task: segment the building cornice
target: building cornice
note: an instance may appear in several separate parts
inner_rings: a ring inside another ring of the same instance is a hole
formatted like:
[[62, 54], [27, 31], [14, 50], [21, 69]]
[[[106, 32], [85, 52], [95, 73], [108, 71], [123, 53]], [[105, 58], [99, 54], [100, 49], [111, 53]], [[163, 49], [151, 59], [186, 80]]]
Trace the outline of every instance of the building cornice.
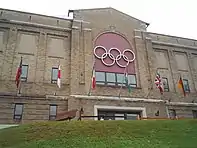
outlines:
[[3, 23], [15, 24], [20, 25], [24, 25], [34, 27], [50, 29], [64, 31], [71, 31], [71, 28], [68, 28], [56, 26], [49, 25], [41, 24], [30, 22], [21, 21], [15, 20], [1, 20], [0, 18], [0, 22]]
[[79, 95], [72, 95], [70, 96], [78, 99], [96, 100], [100, 100], [104, 101], [107, 100], [122, 101], [134, 102], [149, 103], [166, 103], [164, 104], [171, 106], [169, 105], [176, 106], [197, 106], [197, 103], [181, 102], [169, 102], [168, 100], [154, 99], [137, 98], [133, 98], [121, 97], [117, 97], [113, 96], [115, 97], [105, 96], [95, 96]]
[[170, 102], [168, 103], [167, 104], [167, 105], [178, 106], [188, 106], [192, 107], [193, 106], [197, 106], [197, 103], [193, 103], [183, 102]]
[[124, 101], [135, 102], [139, 102], [154, 103], [165, 103], [165, 100], [152, 99], [136, 98], [119, 97], [113, 96], [115, 97], [107, 96], [95, 96], [79, 95], [71, 95], [71, 97], [74, 97], [79, 99], [83, 99], [98, 100], [103, 100], [101, 101], [108, 100], [114, 100], [118, 101], [119, 100]]
[[153, 44], [167, 46], [176, 47], [188, 49], [197, 50], [197, 47], [187, 46], [179, 44], [168, 43], [156, 41], [152, 41]]

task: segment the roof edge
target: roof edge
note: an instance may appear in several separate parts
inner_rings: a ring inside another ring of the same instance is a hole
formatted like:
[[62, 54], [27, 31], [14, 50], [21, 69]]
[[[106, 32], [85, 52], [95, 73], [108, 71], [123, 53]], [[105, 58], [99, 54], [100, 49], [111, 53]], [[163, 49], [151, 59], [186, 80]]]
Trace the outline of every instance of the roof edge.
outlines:
[[149, 34], [159, 35], [169, 37], [175, 38], [184, 39], [188, 40], [197, 41], [197, 39], [193, 38], [185, 37], [179, 36], [168, 34], [164, 34], [155, 32], [143, 31], [142, 32]]
[[0, 11], [10, 11], [20, 13], [32, 15], [35, 15], [43, 17], [47, 17], [51, 18], [65, 20], [70, 21], [73, 19], [69, 18], [65, 18], [56, 16], [47, 15], [36, 13], [29, 12], [25, 11], [16, 10], [3, 8], [0, 8]]
[[87, 11], [91, 10], [89, 11], [94, 10], [99, 10], [108, 9], [112, 9], [117, 11], [130, 17], [143, 23], [146, 24], [147, 28], [150, 24], [151, 23], [148, 23], [139, 19], [136, 18], [130, 15], [119, 10], [112, 7], [103, 7], [101, 8], [94, 8], [80, 9], [75, 9], [69, 10], [69, 12], [80, 11]]

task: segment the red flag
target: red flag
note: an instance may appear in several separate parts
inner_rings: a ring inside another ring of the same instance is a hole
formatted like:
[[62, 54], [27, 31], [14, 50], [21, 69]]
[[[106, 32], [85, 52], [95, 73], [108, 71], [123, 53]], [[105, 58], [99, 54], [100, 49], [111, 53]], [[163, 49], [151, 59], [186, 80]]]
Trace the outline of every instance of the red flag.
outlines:
[[18, 89], [18, 87], [20, 82], [20, 78], [22, 73], [22, 56], [21, 59], [19, 66], [17, 70], [15, 82]]
[[92, 80], [92, 89], [95, 89], [96, 85], [95, 70], [96, 69], [93, 69]]
[[60, 89], [61, 86], [61, 73], [60, 64], [58, 67], [58, 73], [57, 84]]

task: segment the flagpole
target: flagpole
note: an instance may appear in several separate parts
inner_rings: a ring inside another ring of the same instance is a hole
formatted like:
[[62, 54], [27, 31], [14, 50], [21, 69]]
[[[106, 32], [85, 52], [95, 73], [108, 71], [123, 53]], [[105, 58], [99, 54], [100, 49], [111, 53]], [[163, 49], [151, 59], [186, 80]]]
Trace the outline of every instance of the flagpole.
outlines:
[[[123, 77], [123, 78], [121, 86], [119, 92], [119, 97], [120, 99], [121, 92], [123, 85], [124, 80], [124, 76]], [[124, 70], [124, 74], [125, 75], [128, 64], [127, 64]]]
[[19, 79], [19, 86], [18, 91], [18, 95], [21, 95], [21, 88], [22, 82], [21, 82], [22, 68], [22, 62], [23, 64], [22, 60], [22, 56], [21, 55], [20, 67], [21, 65], [20, 69], [21, 67], [20, 71], [21, 71]]
[[21, 95], [21, 80], [20, 78], [19, 89], [18, 87], [17, 95]]
[[94, 58], [94, 63], [92, 69], [91, 81], [89, 89], [88, 96], [92, 95], [91, 94], [92, 81], [93, 72], [95, 67], [95, 60]]
[[[57, 95], [58, 87], [58, 75], [57, 78], [57, 85], [55, 93], [55, 97]], [[58, 65], [58, 72], [59, 74], [60, 61], [60, 60], [59, 58]]]
[[21, 85], [22, 81], [21, 83], [21, 78], [20, 76], [20, 81], [18, 93], [20, 96], [21, 92]]

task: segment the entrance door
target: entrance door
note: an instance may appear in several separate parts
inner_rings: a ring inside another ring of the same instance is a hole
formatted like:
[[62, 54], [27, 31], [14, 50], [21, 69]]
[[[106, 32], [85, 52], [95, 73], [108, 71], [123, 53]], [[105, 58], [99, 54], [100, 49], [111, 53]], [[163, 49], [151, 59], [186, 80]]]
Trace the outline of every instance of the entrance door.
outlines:
[[127, 120], [137, 120], [138, 116], [138, 114], [127, 114]]
[[[117, 114], [116, 112], [115, 116], [115, 120], [125, 120], [125, 116], [124, 118], [125, 114], [119, 114], [121, 113]], [[122, 117], [121, 118], [121, 116], [122, 116]]]
[[98, 110], [98, 120], [102, 119], [107, 120], [137, 120], [138, 114], [140, 117], [141, 113], [140, 111], [127, 111], [117, 110], [119, 111], [113, 110]]

